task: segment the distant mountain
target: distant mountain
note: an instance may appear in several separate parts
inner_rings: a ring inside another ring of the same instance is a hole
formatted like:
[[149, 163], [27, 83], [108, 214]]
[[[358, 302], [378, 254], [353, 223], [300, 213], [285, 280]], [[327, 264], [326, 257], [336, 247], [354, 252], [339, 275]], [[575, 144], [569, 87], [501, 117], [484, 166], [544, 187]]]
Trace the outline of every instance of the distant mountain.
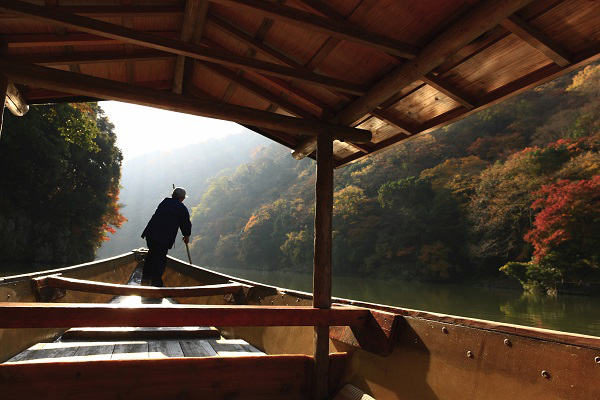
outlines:
[[258, 134], [247, 132], [217, 140], [213, 140], [167, 151], [158, 151], [133, 158], [123, 163], [121, 185], [120, 202], [126, 205], [121, 211], [128, 220], [114, 235], [110, 235], [110, 240], [102, 245], [95, 255], [97, 259], [118, 255], [146, 245], [140, 235], [162, 198], [169, 196], [173, 185], [184, 187], [188, 193], [186, 204], [191, 211], [192, 207], [199, 203], [208, 184], [209, 178], [230, 173], [240, 165], [249, 161], [252, 153], [272, 143]]

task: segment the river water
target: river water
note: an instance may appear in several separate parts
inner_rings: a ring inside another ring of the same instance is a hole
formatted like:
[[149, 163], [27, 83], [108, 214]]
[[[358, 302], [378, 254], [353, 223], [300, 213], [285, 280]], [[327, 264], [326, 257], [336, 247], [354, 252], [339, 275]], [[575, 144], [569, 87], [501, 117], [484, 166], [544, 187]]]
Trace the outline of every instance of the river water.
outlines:
[[[481, 288], [477, 287], [445, 284], [419, 283], [374, 279], [333, 276], [333, 296], [412, 309], [481, 319], [590, 335], [600, 336], [600, 297], [595, 297], [560, 295], [556, 297], [539, 294], [524, 293], [518, 290]], [[312, 292], [312, 277], [310, 273], [298, 273], [248, 270], [242, 269], [220, 268], [214, 270], [230, 275], [270, 285], [308, 292]], [[0, 277], [21, 273], [32, 272], [40, 268], [2, 265], [0, 269]]]
[[[523, 293], [519, 290], [478, 288], [471, 286], [425, 283], [416, 283], [375, 279], [333, 276], [333, 296], [344, 298], [420, 310], [535, 327], [596, 336], [600, 336], [600, 297], [562, 295], [551, 297], [544, 294]], [[219, 268], [217, 271], [230, 275], [275, 286], [303, 291], [312, 292], [312, 278], [310, 274]]]

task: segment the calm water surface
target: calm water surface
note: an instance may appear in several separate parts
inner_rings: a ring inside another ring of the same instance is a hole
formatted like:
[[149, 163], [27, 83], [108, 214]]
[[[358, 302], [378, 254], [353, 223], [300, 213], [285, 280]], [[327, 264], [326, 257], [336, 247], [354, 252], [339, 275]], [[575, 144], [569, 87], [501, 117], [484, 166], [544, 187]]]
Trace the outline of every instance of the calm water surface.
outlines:
[[[333, 276], [333, 295], [338, 297], [407, 308], [509, 323], [591, 335], [600, 336], [600, 297], [591, 297], [562, 295], [555, 297], [537, 294], [524, 293], [518, 290], [500, 289], [490, 289], [456, 285], [424, 283], [413, 283], [384, 280]], [[311, 274], [304, 274], [284, 272], [268, 272], [226, 268], [214, 269], [223, 273], [246, 279], [271, 285], [309, 292], [313, 291]]]

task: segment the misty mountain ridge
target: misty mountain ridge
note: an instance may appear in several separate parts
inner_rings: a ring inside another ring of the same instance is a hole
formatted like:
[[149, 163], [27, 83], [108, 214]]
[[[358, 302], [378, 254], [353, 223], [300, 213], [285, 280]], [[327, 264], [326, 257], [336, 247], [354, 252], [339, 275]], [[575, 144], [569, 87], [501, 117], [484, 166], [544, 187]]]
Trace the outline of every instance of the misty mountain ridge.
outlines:
[[[211, 179], [224, 174], [228, 174], [240, 165], [246, 163], [250, 160], [252, 152], [259, 148], [271, 145], [271, 141], [257, 134], [247, 132], [186, 146], [178, 149], [158, 150], [131, 158], [123, 162], [121, 183], [120, 202], [124, 204], [123, 213], [128, 220], [114, 235], [110, 235], [110, 240], [104, 243], [96, 254], [96, 260], [125, 253], [145, 245], [145, 241], [140, 236], [144, 227], [163, 198], [170, 196], [173, 184], [185, 188], [188, 194], [186, 204], [190, 210], [194, 205], [198, 204]], [[177, 243], [176, 248], [181, 245]]]

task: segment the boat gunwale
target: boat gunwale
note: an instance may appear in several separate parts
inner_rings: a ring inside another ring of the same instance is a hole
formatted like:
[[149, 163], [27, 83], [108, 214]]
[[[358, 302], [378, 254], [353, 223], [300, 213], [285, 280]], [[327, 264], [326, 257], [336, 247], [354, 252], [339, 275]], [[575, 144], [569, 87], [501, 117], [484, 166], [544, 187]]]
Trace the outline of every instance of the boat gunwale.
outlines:
[[[407, 318], [412, 318], [459, 326], [473, 329], [477, 329], [529, 338], [568, 345], [600, 350], [600, 336], [594, 336], [571, 332], [566, 332], [549, 329], [532, 327], [495, 321], [418, 310], [336, 297], [332, 297], [332, 303], [365, 308], [392, 313]], [[285, 288], [270, 285], [239, 278], [195, 265], [191, 265], [171, 256], [167, 257], [179, 267], [188, 268], [192, 267], [202, 272], [222, 277], [231, 281], [270, 290], [308, 300], [312, 299], [311, 293]]]
[[[342, 305], [359, 307], [392, 313], [407, 318], [412, 318], [459, 326], [467, 328], [484, 330], [568, 345], [600, 350], [600, 337], [596, 336], [554, 330], [480, 319], [418, 310], [336, 297], [332, 297], [332, 302]], [[247, 285], [281, 294], [285, 294], [306, 300], [312, 299], [312, 294], [307, 292], [275, 286], [240, 278], [184, 262], [172, 256], [168, 256], [168, 262], [167, 266], [179, 272], [194, 271], [218, 277], [224, 280]], [[128, 258], [134, 258], [136, 249], [131, 252], [104, 259], [62, 268], [0, 278], [0, 285], [17, 282], [42, 276], [75, 271], [91, 267], [95, 267], [119, 260], [123, 261]]]

